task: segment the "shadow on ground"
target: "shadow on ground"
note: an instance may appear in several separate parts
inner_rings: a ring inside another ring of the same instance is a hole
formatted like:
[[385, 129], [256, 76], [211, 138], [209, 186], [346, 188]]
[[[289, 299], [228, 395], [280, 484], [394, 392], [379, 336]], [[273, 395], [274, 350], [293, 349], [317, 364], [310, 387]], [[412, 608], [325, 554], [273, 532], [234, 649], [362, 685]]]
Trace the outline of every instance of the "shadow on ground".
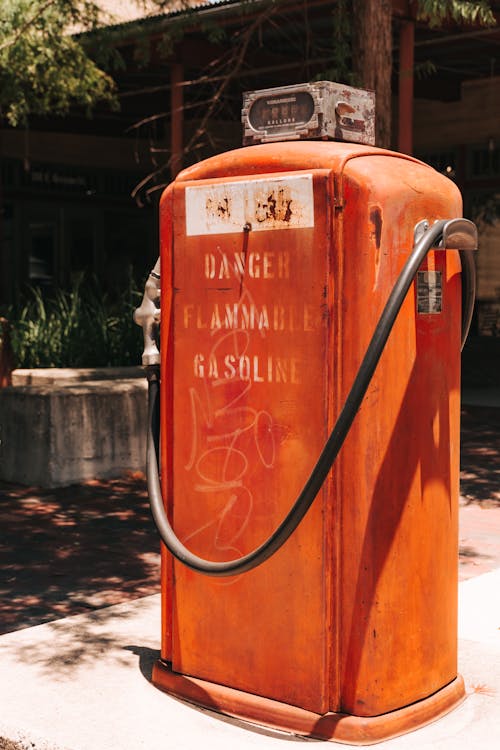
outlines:
[[140, 474], [132, 474], [118, 479], [88, 482], [84, 484], [51, 490], [0, 484], [0, 558], [2, 562], [0, 585], [0, 633], [19, 629], [156, 593], [159, 589], [159, 542], [149, 511], [145, 478]]
[[461, 502], [467, 504], [475, 503], [488, 507], [500, 507], [500, 409], [496, 408], [474, 406], [462, 408], [461, 445]]
[[[0, 634], [90, 611], [157, 593], [159, 589], [159, 541], [149, 510], [145, 478], [140, 474], [131, 474], [122, 478], [105, 481], [93, 481], [78, 485], [50, 490], [0, 483]], [[469, 577], [498, 566], [500, 560], [500, 408], [464, 407], [462, 412], [460, 565], [463, 577]], [[110, 645], [101, 631], [96, 648], [104, 650]], [[65, 655], [69, 663], [82, 657], [76, 653]]]

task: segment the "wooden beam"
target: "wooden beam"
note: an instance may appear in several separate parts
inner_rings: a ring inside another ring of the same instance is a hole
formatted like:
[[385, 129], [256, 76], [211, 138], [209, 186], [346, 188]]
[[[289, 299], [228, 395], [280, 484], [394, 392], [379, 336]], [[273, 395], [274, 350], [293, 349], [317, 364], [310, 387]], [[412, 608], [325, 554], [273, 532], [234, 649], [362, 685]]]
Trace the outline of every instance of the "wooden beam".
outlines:
[[184, 72], [182, 63], [172, 63], [170, 67], [170, 82], [171, 84], [170, 93], [171, 124], [170, 145], [171, 156], [170, 161], [170, 168], [171, 178], [174, 179], [183, 166], [183, 126], [184, 122], [183, 111], [183, 85]]
[[415, 35], [415, 24], [413, 20], [403, 20], [400, 25], [399, 44], [399, 88], [398, 111], [398, 150], [403, 153], [411, 154], [413, 150], [413, 110], [414, 88], [414, 57]]

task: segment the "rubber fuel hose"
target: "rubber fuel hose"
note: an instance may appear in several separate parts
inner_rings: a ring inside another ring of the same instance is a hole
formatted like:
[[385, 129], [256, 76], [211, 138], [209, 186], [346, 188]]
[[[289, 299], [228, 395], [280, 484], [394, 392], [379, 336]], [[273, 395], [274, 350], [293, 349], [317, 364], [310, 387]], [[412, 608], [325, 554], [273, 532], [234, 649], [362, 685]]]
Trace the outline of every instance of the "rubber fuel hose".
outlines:
[[[149, 384], [149, 409], [147, 451], [147, 477], [150, 502], [153, 517], [162, 541], [174, 557], [189, 568], [206, 575], [220, 577], [233, 575], [249, 571], [269, 559], [287, 540], [298, 526], [315, 499], [343, 444], [366, 392], [402, 304], [418, 270], [430, 249], [436, 246], [447, 221], [441, 220], [435, 222], [416, 243], [395, 284], [379, 320], [344, 405], [311, 473], [290, 511], [268, 539], [251, 552], [237, 559], [223, 562], [205, 560], [188, 550], [177, 537], [167, 517], [162, 496], [158, 465], [159, 433], [159, 366], [146, 367]], [[462, 341], [466, 335], [472, 314], [473, 297], [470, 290], [474, 290], [473, 271], [473, 261], [467, 262], [462, 257], [462, 274], [469, 279], [464, 285], [467, 290], [465, 297], [466, 305], [462, 312]], [[469, 256], [469, 252], [463, 252], [460, 256]]]

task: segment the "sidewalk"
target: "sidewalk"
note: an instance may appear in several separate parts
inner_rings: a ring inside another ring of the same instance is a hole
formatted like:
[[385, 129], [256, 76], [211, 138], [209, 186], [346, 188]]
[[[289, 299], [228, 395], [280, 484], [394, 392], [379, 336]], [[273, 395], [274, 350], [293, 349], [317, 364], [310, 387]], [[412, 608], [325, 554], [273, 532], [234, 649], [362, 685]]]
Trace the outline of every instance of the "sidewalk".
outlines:
[[[0, 683], [0, 734], [20, 742], [23, 749], [48, 750], [151, 750], [209, 748], [220, 750], [251, 750], [255, 748], [278, 750], [290, 742], [304, 742], [308, 740], [242, 723], [189, 705], [156, 690], [149, 682], [152, 664], [158, 653], [159, 597], [155, 595], [117, 606], [4, 635], [0, 640], [2, 674], [9, 676]], [[500, 602], [497, 594], [500, 586], [500, 569], [460, 584], [459, 667], [466, 681], [468, 696], [464, 703], [444, 718], [415, 732], [377, 745], [395, 750], [468, 750], [497, 748], [500, 737]], [[332, 743], [321, 742], [325, 748], [332, 748]]]
[[489, 394], [469, 392], [465, 394], [463, 399], [461, 440], [460, 525], [460, 560], [459, 575], [462, 580], [500, 567], [500, 389]]
[[[282, 748], [284, 742], [312, 741], [247, 725], [186, 704], [156, 690], [149, 682], [151, 667], [158, 653], [160, 628], [157, 539], [149, 514], [143, 477], [133, 476], [53, 491], [0, 485], [0, 549], [6, 580], [1, 580], [0, 665], [0, 736], [16, 742], [24, 750], [164, 750], [168, 747], [180, 750], [215, 746], [219, 749]], [[416, 732], [378, 745], [400, 750], [455, 750], [459, 748], [493, 750], [500, 742], [500, 470], [500, 409], [466, 404], [463, 411], [462, 490], [460, 514], [460, 568], [459, 667], [467, 685], [468, 699], [451, 714]], [[0, 750], [14, 750], [0, 740]]]

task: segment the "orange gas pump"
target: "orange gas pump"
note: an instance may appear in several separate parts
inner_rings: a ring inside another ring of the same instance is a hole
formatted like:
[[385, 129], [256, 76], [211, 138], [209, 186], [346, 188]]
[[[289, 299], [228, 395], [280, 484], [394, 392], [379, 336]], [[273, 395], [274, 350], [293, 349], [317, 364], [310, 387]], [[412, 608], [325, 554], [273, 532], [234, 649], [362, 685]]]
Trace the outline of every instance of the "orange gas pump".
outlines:
[[[256, 144], [209, 159], [182, 172], [163, 194], [160, 207], [161, 253], [135, 318], [144, 325], [146, 347], [143, 359], [150, 382], [150, 427], [148, 451], [148, 483], [153, 513], [162, 538], [162, 649], [153, 673], [153, 684], [177, 696], [222, 713], [312, 737], [366, 745], [405, 732], [437, 718], [464, 699], [464, 685], [457, 671], [457, 602], [460, 351], [472, 314], [474, 283], [472, 253], [478, 242], [474, 225], [463, 219], [460, 193], [452, 182], [416, 159], [367, 145], [373, 131], [365, 97], [333, 84], [317, 98], [317, 84], [249, 94], [245, 102], [245, 139]], [[324, 138], [349, 136], [358, 143], [301, 140], [312, 134]], [[161, 371], [155, 336], [161, 309]]]

